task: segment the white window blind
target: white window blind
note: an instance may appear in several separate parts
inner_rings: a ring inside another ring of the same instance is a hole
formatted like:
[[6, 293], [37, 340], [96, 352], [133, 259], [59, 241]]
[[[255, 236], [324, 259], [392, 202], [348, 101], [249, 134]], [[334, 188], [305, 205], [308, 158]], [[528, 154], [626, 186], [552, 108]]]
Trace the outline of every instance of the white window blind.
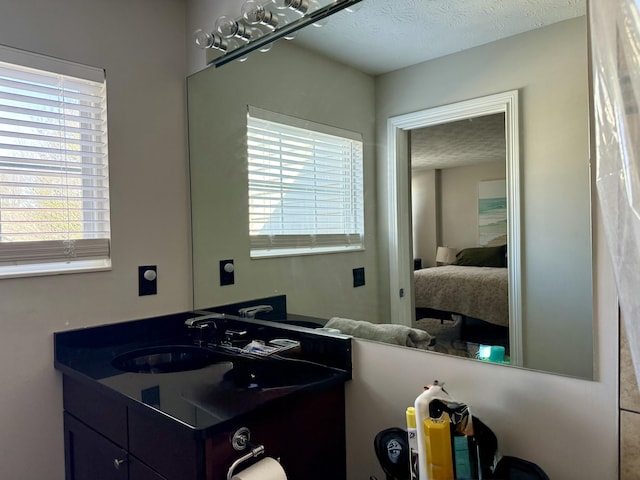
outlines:
[[343, 251], [363, 248], [364, 223], [363, 218], [363, 144], [359, 134], [250, 107], [248, 115], [247, 141], [248, 151], [249, 207], [251, 257]]
[[[109, 265], [110, 235], [106, 100], [106, 84], [103, 70], [6, 48], [0, 46], [0, 274], [41, 273], [49, 269], [62, 271], [83, 268], [103, 268]], [[33, 264], [45, 265], [40, 272]]]

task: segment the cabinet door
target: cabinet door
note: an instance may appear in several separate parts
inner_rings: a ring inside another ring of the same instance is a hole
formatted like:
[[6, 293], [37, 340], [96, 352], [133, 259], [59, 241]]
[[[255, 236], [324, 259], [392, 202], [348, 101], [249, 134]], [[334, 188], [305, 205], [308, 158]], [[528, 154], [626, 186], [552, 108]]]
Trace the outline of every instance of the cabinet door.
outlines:
[[65, 441], [65, 467], [67, 480], [129, 480], [127, 456], [127, 452], [65, 412], [64, 417]]
[[198, 480], [204, 478], [203, 469], [203, 449], [202, 442], [196, 441], [191, 434], [185, 434], [168, 423], [140, 412], [135, 409], [129, 409], [129, 452], [131, 456], [131, 467], [137, 459], [156, 472], [170, 480]]
[[[251, 443], [265, 446], [265, 455], [280, 459], [281, 464], [290, 480], [346, 480], [346, 442], [344, 390], [342, 384], [327, 390], [300, 392], [284, 400], [265, 407], [237, 421], [230, 430], [224, 431], [206, 441], [206, 458], [207, 480], [225, 480], [228, 469], [232, 462], [247, 452], [234, 451], [229, 439], [238, 427], [249, 427], [251, 434]], [[247, 467], [251, 462], [240, 465], [237, 472]]]
[[82, 422], [123, 448], [127, 448], [127, 406], [105, 395], [102, 391], [64, 375], [63, 380], [63, 394], [64, 410]]

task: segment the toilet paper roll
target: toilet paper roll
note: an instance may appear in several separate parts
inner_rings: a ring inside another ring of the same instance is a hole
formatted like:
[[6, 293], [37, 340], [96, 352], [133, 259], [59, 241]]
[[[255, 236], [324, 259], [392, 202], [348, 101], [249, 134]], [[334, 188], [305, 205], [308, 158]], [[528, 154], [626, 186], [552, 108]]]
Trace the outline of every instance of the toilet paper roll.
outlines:
[[287, 480], [286, 473], [278, 461], [270, 457], [266, 457], [247, 468], [233, 475], [232, 480]]

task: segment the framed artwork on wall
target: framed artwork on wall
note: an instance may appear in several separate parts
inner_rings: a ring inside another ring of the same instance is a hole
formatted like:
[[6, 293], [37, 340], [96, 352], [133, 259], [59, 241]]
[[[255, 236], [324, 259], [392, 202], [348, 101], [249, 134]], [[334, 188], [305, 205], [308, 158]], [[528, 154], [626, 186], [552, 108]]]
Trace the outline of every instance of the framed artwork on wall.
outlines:
[[481, 181], [478, 184], [478, 241], [480, 246], [493, 246], [502, 245], [507, 243], [507, 213], [506, 180], [504, 179]]

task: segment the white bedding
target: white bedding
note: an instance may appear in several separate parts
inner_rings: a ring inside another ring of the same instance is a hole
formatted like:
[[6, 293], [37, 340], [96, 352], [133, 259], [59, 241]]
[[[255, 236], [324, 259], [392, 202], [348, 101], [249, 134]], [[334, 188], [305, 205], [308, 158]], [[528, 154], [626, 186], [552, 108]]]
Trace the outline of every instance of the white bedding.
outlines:
[[503, 268], [448, 265], [423, 269], [414, 271], [415, 289], [415, 308], [427, 308], [460, 314], [482, 320], [494, 324], [508, 327], [509, 323], [508, 292], [508, 268]]

